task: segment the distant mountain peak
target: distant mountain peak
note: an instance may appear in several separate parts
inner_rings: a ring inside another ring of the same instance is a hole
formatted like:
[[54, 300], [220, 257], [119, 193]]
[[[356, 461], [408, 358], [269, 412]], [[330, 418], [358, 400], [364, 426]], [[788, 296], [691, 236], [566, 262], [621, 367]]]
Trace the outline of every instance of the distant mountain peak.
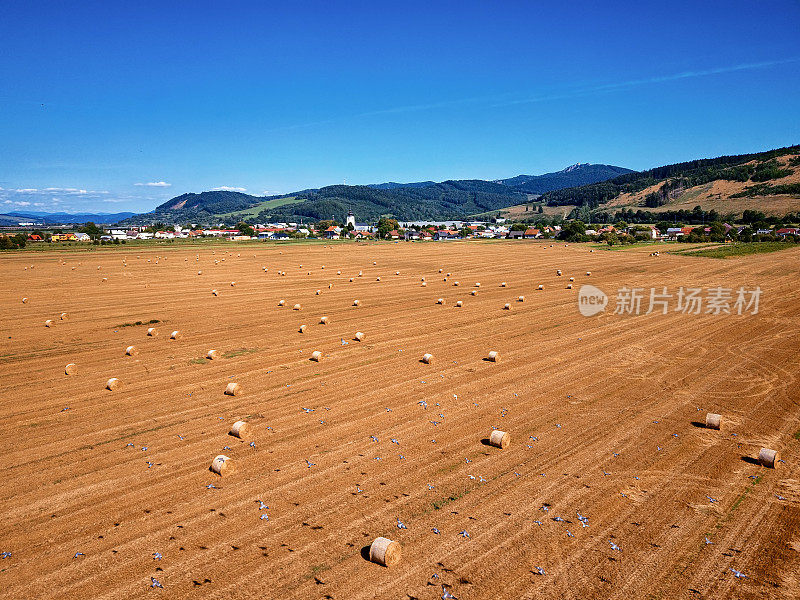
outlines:
[[582, 163], [578, 162], [561, 170], [560, 172], [563, 173], [568, 173], [590, 165], [590, 163]]

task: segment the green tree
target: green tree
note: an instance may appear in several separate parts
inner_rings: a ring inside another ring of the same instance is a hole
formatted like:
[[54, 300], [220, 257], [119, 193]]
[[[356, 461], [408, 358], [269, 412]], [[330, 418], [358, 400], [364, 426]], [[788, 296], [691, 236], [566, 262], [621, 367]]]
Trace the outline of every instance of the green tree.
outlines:
[[398, 229], [398, 224], [397, 220], [389, 218], [381, 217], [378, 222], [378, 234], [381, 239], [385, 238], [390, 231]]
[[103, 234], [103, 230], [97, 226], [94, 222], [88, 221], [83, 226], [78, 229], [79, 232], [88, 234], [90, 237], [94, 238], [98, 237]]
[[711, 240], [717, 242], [721, 242], [725, 240], [725, 228], [723, 224], [719, 222], [715, 222], [710, 224], [710, 231], [709, 236]]
[[583, 221], [576, 220], [568, 222], [566, 225], [564, 225], [558, 237], [566, 241], [571, 241], [575, 242], [588, 240], [588, 237], [585, 235], [586, 227]]
[[243, 235], [250, 236], [255, 236], [255, 231], [251, 226], [245, 222], [241, 221], [236, 225], [236, 229]]

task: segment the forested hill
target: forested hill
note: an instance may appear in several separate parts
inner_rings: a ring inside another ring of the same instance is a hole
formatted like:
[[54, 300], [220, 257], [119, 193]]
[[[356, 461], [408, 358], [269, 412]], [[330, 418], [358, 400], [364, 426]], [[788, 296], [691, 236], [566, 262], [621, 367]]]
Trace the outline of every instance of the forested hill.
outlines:
[[243, 219], [254, 222], [313, 220], [336, 218], [341, 221], [350, 209], [360, 221], [374, 220], [384, 215], [406, 220], [441, 220], [462, 218], [519, 204], [544, 191], [615, 176], [630, 170], [606, 165], [576, 164], [561, 171], [538, 176], [522, 175], [505, 180], [490, 181], [480, 180], [453, 180], [441, 182], [388, 183], [359, 186], [336, 185], [279, 196], [262, 197], [229, 191], [213, 191], [183, 194], [163, 203], [150, 213], [138, 215], [127, 221], [131, 223], [163, 222], [228, 223]]
[[538, 199], [550, 206], [573, 205], [595, 208], [605, 204], [618, 205], [636, 205], [654, 208], [679, 201], [684, 197], [702, 194], [720, 199], [790, 194], [799, 195], [798, 174], [800, 147], [796, 145], [764, 152], [696, 160], [663, 166], [644, 171], [627, 173], [605, 181], [573, 188], [550, 191]]
[[542, 194], [555, 190], [600, 182], [628, 173], [634, 173], [629, 169], [610, 165], [598, 164], [578, 163], [560, 171], [536, 176], [526, 175], [520, 175], [512, 178], [497, 180], [497, 182], [508, 186], [518, 191], [533, 194]]

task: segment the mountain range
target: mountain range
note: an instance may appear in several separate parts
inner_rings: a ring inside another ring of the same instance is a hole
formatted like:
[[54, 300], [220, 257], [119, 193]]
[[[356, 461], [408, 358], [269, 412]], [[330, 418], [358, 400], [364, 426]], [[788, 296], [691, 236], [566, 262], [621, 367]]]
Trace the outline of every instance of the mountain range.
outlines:
[[715, 210], [721, 214], [740, 215], [745, 210], [754, 210], [777, 216], [800, 210], [800, 144], [762, 152], [693, 160], [620, 175], [601, 182], [549, 191], [537, 200], [550, 207], [569, 206], [602, 211], [643, 209], [653, 212], [692, 210], [698, 206], [704, 210]]
[[375, 220], [382, 216], [390, 216], [403, 220], [438, 220], [457, 219], [504, 208], [527, 201], [539, 194], [567, 187], [602, 181], [632, 171], [623, 167], [579, 163], [560, 171], [537, 176], [523, 175], [494, 181], [478, 180], [451, 180], [440, 182], [385, 183], [359, 186], [335, 185], [277, 196], [265, 197], [227, 191], [212, 191], [180, 195], [156, 207], [154, 211], [133, 217], [127, 222], [140, 223], [157, 221], [202, 223], [219, 222], [235, 222], [241, 219], [258, 222], [334, 219], [341, 220], [351, 209], [359, 220]]
[[12, 211], [0, 215], [0, 226], [16, 226], [21, 222], [31, 222], [45, 226], [59, 224], [71, 224], [78, 223], [82, 224], [89, 221], [95, 222], [97, 224], [113, 224], [135, 216], [137, 213], [129, 212], [107, 213], [52, 213], [29, 211]]

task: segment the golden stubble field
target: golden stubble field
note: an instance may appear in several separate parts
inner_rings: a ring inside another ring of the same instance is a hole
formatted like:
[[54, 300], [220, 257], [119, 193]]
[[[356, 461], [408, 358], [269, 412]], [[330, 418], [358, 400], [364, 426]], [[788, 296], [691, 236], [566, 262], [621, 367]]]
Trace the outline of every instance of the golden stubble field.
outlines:
[[[800, 290], [797, 284], [799, 249], [724, 261], [666, 254], [650, 257], [651, 248], [590, 253], [586, 245], [495, 243], [245, 246], [187, 249], [0, 255], [0, 446], [2, 450], [0, 598], [442, 598], [444, 589], [459, 599], [574, 598], [796, 598], [800, 596], [800, 418]], [[588, 282], [614, 295], [619, 287], [756, 288], [763, 289], [758, 315], [612, 314], [614, 297], [605, 313], [587, 319], [577, 311], [578, 288]], [[364, 548], [378, 535], [400, 541], [404, 559], [391, 569], [365, 561]], [[773, 471], [754, 462], [762, 446], [782, 451], [783, 461]], [[217, 454], [230, 455], [238, 470], [221, 478], [208, 470]], [[483, 444], [494, 427], [510, 433], [512, 444], [503, 451]], [[233, 422], [249, 420], [255, 433], [245, 442], [227, 434]], [[700, 427], [707, 411], [724, 415], [721, 432]], [[122, 325], [157, 320], [158, 337], [146, 336], [147, 325]], [[120, 390], [103, 389], [111, 376], [123, 382]], [[229, 382], [240, 383], [240, 395], [223, 394]], [[492, 349], [501, 355], [498, 363], [484, 360]], [[218, 360], [203, 359], [210, 348], [219, 351]], [[66, 363], [76, 363], [77, 374], [65, 375]], [[313, 350], [325, 354], [320, 363], [309, 360]], [[434, 354], [433, 365], [419, 361], [424, 353]]]

